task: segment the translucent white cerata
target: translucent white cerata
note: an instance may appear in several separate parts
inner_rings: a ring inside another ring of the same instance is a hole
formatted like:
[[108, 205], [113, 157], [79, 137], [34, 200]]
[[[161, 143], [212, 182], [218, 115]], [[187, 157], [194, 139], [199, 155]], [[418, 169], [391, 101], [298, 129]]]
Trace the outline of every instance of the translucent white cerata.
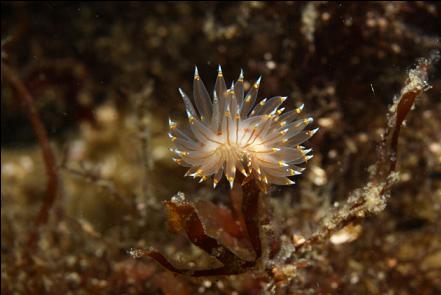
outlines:
[[232, 188], [237, 171], [246, 176], [253, 176], [263, 184], [289, 185], [294, 183], [289, 177], [300, 174], [305, 169], [297, 165], [304, 163], [311, 158], [310, 150], [300, 145], [313, 135], [317, 130], [303, 130], [306, 126], [312, 122], [312, 118], [302, 116], [302, 105], [293, 110], [284, 112], [285, 108], [280, 106], [288, 97], [278, 96], [262, 100], [256, 104], [257, 95], [261, 79], [257, 80], [244, 96], [244, 83], [242, 70], [237, 81], [227, 88], [220, 65], [219, 66], [212, 99], [200, 78], [197, 67], [195, 70], [193, 88], [193, 94], [194, 104], [182, 89], [178, 89], [184, 101], [189, 122], [189, 128], [182, 128], [175, 122], [169, 119], [170, 131], [169, 136], [176, 147], [170, 150], [176, 154], [174, 161], [183, 166], [190, 167], [186, 175], [201, 178], [201, 182], [213, 176], [213, 185], [216, 186], [224, 175]]

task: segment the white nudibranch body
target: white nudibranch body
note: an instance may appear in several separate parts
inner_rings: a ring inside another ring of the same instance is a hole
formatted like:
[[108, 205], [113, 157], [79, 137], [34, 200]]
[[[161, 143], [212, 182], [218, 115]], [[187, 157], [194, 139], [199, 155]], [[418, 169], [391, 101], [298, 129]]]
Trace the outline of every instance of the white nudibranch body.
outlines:
[[176, 154], [174, 161], [183, 166], [191, 167], [185, 175], [201, 178], [201, 182], [213, 176], [213, 185], [216, 186], [224, 175], [232, 188], [237, 170], [245, 176], [253, 176], [263, 184], [270, 184], [289, 185], [295, 183], [288, 177], [300, 174], [305, 169], [297, 165], [304, 163], [312, 157], [311, 150], [300, 145], [310, 138], [317, 130], [303, 130], [306, 126], [312, 122], [313, 118], [301, 116], [303, 105], [291, 111], [285, 112], [281, 105], [288, 98], [279, 96], [263, 100], [256, 104], [257, 95], [261, 79], [258, 79], [245, 95], [243, 75], [242, 70], [237, 81], [227, 88], [220, 65], [212, 99], [210, 97], [199, 75], [197, 67], [195, 69], [193, 91], [194, 105], [183, 91], [179, 89], [185, 105], [189, 123], [190, 130], [186, 131], [178, 126], [176, 122], [169, 120], [170, 130], [169, 135], [176, 148], [170, 150]]

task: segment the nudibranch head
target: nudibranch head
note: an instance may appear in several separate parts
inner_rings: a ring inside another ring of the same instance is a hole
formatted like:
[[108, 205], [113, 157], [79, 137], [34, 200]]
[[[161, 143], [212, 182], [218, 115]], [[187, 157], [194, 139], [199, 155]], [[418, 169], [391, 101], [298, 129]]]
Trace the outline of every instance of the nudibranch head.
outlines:
[[187, 176], [200, 177], [202, 182], [213, 176], [214, 188], [218, 184], [224, 175], [232, 188], [237, 171], [247, 177], [253, 177], [263, 184], [289, 185], [295, 183], [289, 177], [300, 174], [305, 169], [298, 165], [312, 159], [311, 150], [300, 145], [316, 133], [318, 129], [304, 130], [314, 119], [302, 115], [303, 104], [293, 110], [285, 112], [285, 108], [281, 106], [288, 97], [276, 96], [256, 103], [261, 77], [252, 85], [245, 95], [244, 90], [244, 79], [242, 70], [237, 81], [227, 88], [220, 65], [219, 66], [212, 99], [199, 75], [197, 67], [195, 69], [193, 87], [193, 96], [194, 104], [182, 89], [178, 89], [185, 105], [190, 129], [186, 131], [170, 119], [169, 121], [170, 129], [169, 136], [176, 147], [172, 150], [176, 155], [174, 161], [179, 164], [190, 168], [186, 174]]

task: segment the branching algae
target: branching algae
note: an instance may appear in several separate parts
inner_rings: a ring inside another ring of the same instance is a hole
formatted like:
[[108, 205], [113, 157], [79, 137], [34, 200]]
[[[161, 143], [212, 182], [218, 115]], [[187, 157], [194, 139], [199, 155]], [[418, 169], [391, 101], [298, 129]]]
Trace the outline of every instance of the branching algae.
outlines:
[[311, 118], [301, 116], [302, 107], [285, 113], [281, 106], [286, 97], [276, 97], [262, 101], [255, 105], [260, 78], [244, 97], [243, 90], [243, 75], [227, 90], [220, 66], [212, 102], [196, 68], [194, 82], [194, 98], [196, 109], [187, 94], [180, 90], [187, 110], [190, 128], [187, 132], [171, 119], [169, 136], [175, 145], [176, 163], [189, 167], [188, 175], [205, 180], [213, 176], [214, 188], [218, 184], [224, 173], [230, 185], [231, 210], [216, 205], [207, 200], [188, 202], [182, 192], [165, 203], [171, 228], [176, 232], [184, 233], [190, 242], [221, 263], [206, 268], [194, 267], [178, 267], [157, 250], [132, 250], [131, 255], [137, 257], [150, 256], [169, 271], [194, 277], [238, 274], [250, 272], [259, 273], [266, 278], [266, 290], [275, 290], [290, 283], [301, 269], [315, 267], [309, 257], [316, 247], [344, 231], [350, 231], [356, 221], [368, 215], [383, 211], [390, 196], [390, 189], [397, 181], [396, 161], [398, 150], [397, 144], [401, 126], [413, 105], [417, 96], [430, 88], [427, 82], [429, 69], [439, 58], [437, 51], [428, 58], [419, 60], [417, 66], [411, 70], [399, 96], [390, 110], [388, 123], [379, 146], [377, 162], [373, 165], [370, 180], [363, 186], [353, 191], [338, 210], [331, 210], [322, 220], [318, 230], [307, 238], [293, 236], [292, 242], [277, 232], [265, 194], [272, 183], [285, 185], [294, 183], [289, 177], [300, 174], [304, 168], [299, 166], [311, 158], [310, 150], [300, 146], [318, 130], [303, 130], [312, 122]]

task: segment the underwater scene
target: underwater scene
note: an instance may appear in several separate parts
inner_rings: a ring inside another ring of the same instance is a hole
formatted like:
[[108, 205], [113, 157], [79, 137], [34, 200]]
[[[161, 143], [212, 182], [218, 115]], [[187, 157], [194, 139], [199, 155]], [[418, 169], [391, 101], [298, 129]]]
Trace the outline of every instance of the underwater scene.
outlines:
[[223, 294], [239, 295], [268, 294], [338, 294], [441, 295], [441, 5], [436, 2], [258, 2], [133, 2], [27, 2], [1, 1], [1, 294], [156, 294], [160, 295]]

